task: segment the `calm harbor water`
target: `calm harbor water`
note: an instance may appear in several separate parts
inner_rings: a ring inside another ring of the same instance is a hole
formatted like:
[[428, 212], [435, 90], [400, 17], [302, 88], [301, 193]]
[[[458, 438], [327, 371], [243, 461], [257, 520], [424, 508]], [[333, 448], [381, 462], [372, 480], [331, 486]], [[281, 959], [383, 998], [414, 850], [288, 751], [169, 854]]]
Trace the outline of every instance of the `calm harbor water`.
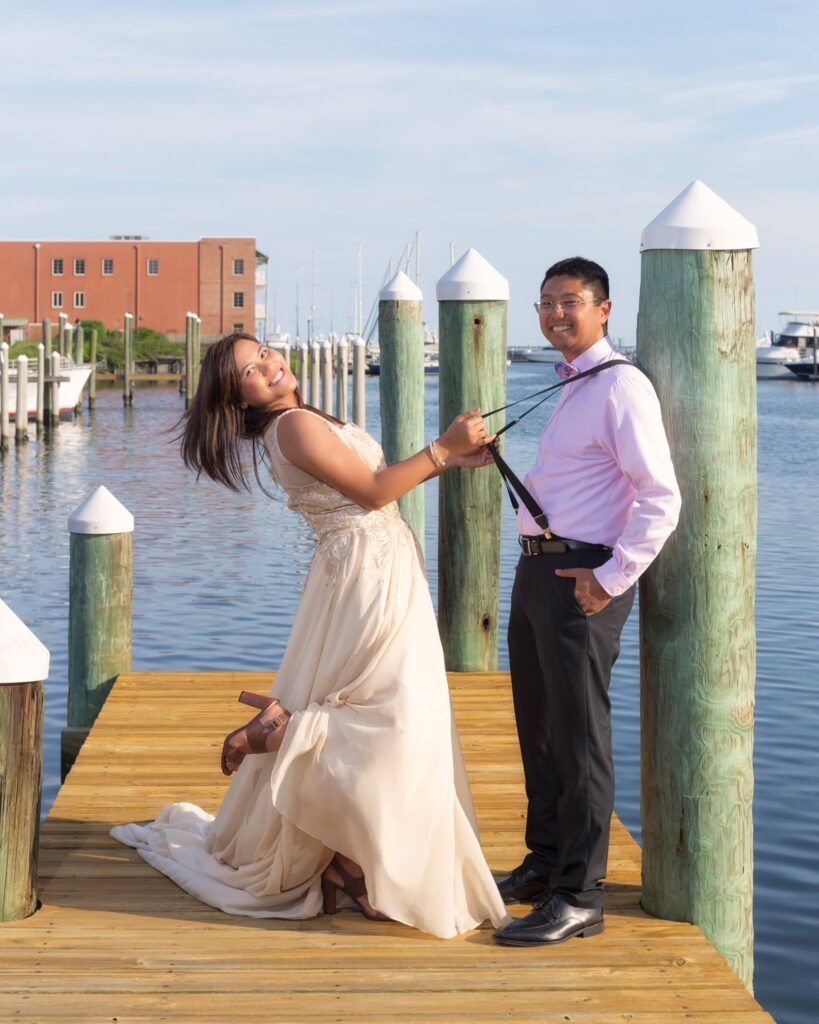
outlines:
[[[312, 550], [311, 532], [283, 503], [260, 494], [237, 495], [187, 474], [168, 435], [183, 408], [175, 387], [140, 386], [132, 409], [123, 409], [120, 392], [99, 388], [97, 410], [59, 428], [50, 440], [16, 448], [0, 461], [0, 595], [52, 652], [47, 689], [44, 764], [44, 811], [52, 802], [59, 785], [59, 732], [65, 721], [67, 666], [68, 514], [101, 482], [135, 515], [134, 666], [141, 669], [275, 669], [281, 658]], [[819, 1018], [816, 939], [812, 917], [819, 900], [819, 690], [816, 667], [819, 662], [819, 579], [812, 556], [819, 491], [815, 454], [819, 417], [819, 386], [770, 380], [759, 384], [759, 542], [757, 600], [758, 663], [755, 754], [755, 862], [756, 998], [782, 1024], [814, 1024]], [[639, 723], [637, 611], [626, 627], [612, 686], [619, 815], [639, 840]], [[511, 432], [506, 457], [524, 472], [532, 461], [548, 405]], [[505, 505], [501, 565], [501, 632], [505, 630], [517, 548], [510, 509]], [[509, 368], [508, 399], [519, 397], [554, 379], [548, 365], [515, 363]], [[437, 490], [434, 482], [426, 485], [428, 576], [436, 596]], [[378, 380], [367, 381], [367, 429], [379, 436]], [[437, 434], [437, 379], [427, 377], [427, 437]], [[499, 666], [509, 667], [503, 641]]]

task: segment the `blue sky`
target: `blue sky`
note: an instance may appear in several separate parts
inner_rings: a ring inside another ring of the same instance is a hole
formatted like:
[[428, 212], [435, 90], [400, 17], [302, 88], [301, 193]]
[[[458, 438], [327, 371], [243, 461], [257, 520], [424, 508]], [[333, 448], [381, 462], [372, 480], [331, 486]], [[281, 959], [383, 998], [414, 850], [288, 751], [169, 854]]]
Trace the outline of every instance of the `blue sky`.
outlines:
[[775, 326], [778, 309], [819, 307], [819, 61], [815, 56], [819, 7], [788, 2], [584, 3], [368, 0], [200, 3], [6, 3], [0, 3], [4, 81], [0, 98], [0, 236], [7, 238], [103, 238], [115, 233], [138, 233], [161, 239], [251, 234], [269, 256], [278, 320], [292, 331], [297, 273], [301, 287], [302, 324], [312, 297], [317, 330], [329, 327], [331, 297], [336, 330], [349, 327], [358, 243], [363, 245], [365, 307], [374, 297], [386, 266], [420, 230], [427, 320], [437, 323], [433, 285], [449, 265], [450, 241], [458, 254], [473, 245], [511, 281], [509, 344], [539, 341], [532, 303], [545, 266], [566, 255], [583, 254], [604, 263], [612, 278], [614, 336], [633, 340], [639, 289], [641, 229], [693, 179], [699, 177], [757, 226], [761, 243], [755, 261], [759, 331]]

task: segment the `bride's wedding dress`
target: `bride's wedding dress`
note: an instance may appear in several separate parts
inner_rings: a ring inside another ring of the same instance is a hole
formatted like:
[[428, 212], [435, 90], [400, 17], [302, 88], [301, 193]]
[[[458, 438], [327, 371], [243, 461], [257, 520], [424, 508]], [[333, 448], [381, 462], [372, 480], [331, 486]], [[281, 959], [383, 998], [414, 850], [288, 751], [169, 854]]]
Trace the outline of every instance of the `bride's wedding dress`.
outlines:
[[[316, 415], [290, 409], [275, 420], [266, 437], [273, 475], [288, 495], [288, 504], [314, 528], [318, 541], [286, 651], [272, 692], [292, 714], [280, 752], [245, 757], [215, 817], [189, 803], [170, 804], [151, 824], [116, 826], [110, 833], [199, 900], [230, 913], [255, 917], [308, 918], [322, 912], [320, 876], [337, 850], [363, 868], [370, 903], [389, 918], [447, 938], [488, 921], [497, 926], [506, 920], [506, 911], [481, 850], [473, 806], [453, 717], [436, 621], [415, 538], [394, 504], [369, 512], [291, 464], [277, 445], [277, 429], [284, 415]], [[354, 425], [323, 422], [373, 469], [385, 465], [379, 444]], [[282, 539], [259, 534], [260, 558]]]

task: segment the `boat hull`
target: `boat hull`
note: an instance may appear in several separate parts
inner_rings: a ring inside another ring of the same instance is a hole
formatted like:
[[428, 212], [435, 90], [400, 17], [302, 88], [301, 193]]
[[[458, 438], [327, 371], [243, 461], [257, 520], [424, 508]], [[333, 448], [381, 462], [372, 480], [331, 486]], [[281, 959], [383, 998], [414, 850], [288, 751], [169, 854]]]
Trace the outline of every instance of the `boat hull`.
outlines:
[[[60, 368], [60, 376], [69, 379], [59, 382], [58, 396], [59, 414], [72, 413], [78, 404], [83, 389], [94, 367], [90, 364], [82, 364], [73, 366]], [[27, 384], [27, 410], [29, 419], [36, 419], [37, 405], [37, 383], [36, 378], [29, 378]], [[16, 375], [10, 375], [9, 389], [10, 421], [16, 419], [16, 390], [17, 386]]]

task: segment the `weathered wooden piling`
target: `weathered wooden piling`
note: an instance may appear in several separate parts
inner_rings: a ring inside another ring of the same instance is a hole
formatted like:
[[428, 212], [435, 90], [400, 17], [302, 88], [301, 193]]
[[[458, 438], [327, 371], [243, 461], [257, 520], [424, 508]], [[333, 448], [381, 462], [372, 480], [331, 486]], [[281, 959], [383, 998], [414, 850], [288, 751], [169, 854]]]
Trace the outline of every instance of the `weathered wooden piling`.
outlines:
[[306, 341], [298, 344], [299, 360], [298, 376], [299, 390], [302, 399], [306, 404], [308, 400], [309, 367], [308, 369], [309, 351]]
[[201, 319], [195, 312], [193, 315], [193, 363], [192, 372], [193, 388], [192, 395], [195, 395], [199, 381], [201, 366]]
[[[380, 359], [379, 385], [383, 451], [388, 463], [402, 460], [419, 451], [424, 445], [424, 365], [422, 311], [422, 292], [404, 272], [399, 271], [380, 292], [378, 320]], [[416, 487], [399, 499], [399, 507], [403, 517], [413, 530], [422, 548], [424, 543], [425, 523], [424, 488]]]
[[58, 316], [58, 346], [61, 357], [65, 357], [66, 353], [66, 333], [67, 315], [61, 312]]
[[60, 413], [59, 384], [59, 379], [61, 372], [61, 357], [59, 352], [52, 352], [51, 359], [50, 371], [52, 378], [52, 382], [48, 388], [49, 396], [49, 413], [47, 420], [50, 426], [56, 426], [59, 422]]
[[194, 377], [194, 351], [193, 328], [193, 313], [187, 312], [185, 322], [185, 373], [184, 388], [185, 408], [189, 406], [192, 400], [194, 391], [193, 381]]
[[348, 413], [347, 401], [348, 379], [348, 344], [344, 338], [338, 340], [336, 348], [336, 397], [335, 416], [342, 422], [346, 422]]
[[310, 399], [309, 404], [318, 409], [321, 409], [320, 355], [320, 344], [313, 342], [310, 347]]
[[0, 451], [6, 451], [9, 446], [10, 418], [9, 367], [9, 348], [7, 342], [3, 341], [0, 344]]
[[363, 430], [366, 426], [365, 389], [366, 365], [366, 343], [363, 337], [357, 335], [353, 338], [352, 347], [353, 357], [352, 361], [353, 369], [353, 422]]
[[63, 356], [67, 358], [73, 362], [73, 356], [74, 350], [73, 345], [74, 333], [74, 329], [72, 325], [67, 322], [65, 326], [64, 345], [64, 349]]
[[42, 771], [43, 685], [49, 670], [49, 652], [4, 602], [0, 599], [0, 796], [0, 921], [6, 922], [31, 916], [37, 908], [37, 870]]
[[321, 407], [327, 414], [332, 414], [333, 404], [333, 364], [331, 343], [325, 340], [321, 346]]
[[16, 362], [17, 372], [16, 397], [15, 432], [15, 442], [20, 443], [28, 442], [28, 358], [24, 355], [19, 355]]
[[89, 358], [92, 368], [88, 383], [87, 402], [89, 409], [93, 409], [96, 403], [96, 375], [97, 353], [97, 328], [91, 328], [89, 334]]
[[133, 369], [133, 329], [134, 321], [133, 314], [126, 312], [124, 316], [123, 349], [123, 404], [130, 407], [133, 403], [133, 381], [132, 377]]
[[[84, 329], [82, 323], [78, 323], [75, 328], [74, 333], [74, 360], [75, 364], [79, 365], [84, 363], [85, 342], [84, 341]], [[82, 390], [77, 397], [77, 401], [75, 405], [75, 413], [80, 413], [82, 410]]]
[[681, 523], [640, 583], [643, 862], [643, 907], [656, 916], [698, 924], [750, 990], [753, 976], [752, 758], [755, 666], [756, 434], [755, 327], [751, 250], [758, 246], [756, 229], [702, 183], [696, 180], [645, 229], [642, 240], [642, 272], [637, 338], [637, 357], [657, 388], [682, 495]]
[[[438, 620], [447, 669], [454, 671], [491, 670], [497, 668], [499, 551], [502, 507], [502, 480], [497, 472], [473, 472], [456, 469], [442, 474], [439, 485]], [[440, 428], [443, 432], [455, 416], [472, 408], [493, 409], [505, 404], [508, 283], [475, 249], [470, 249], [439, 279], [436, 290], [439, 302]], [[502, 424], [497, 416], [490, 425], [493, 432]]]
[[45, 392], [45, 347], [41, 341], [37, 348], [37, 371], [36, 394], [36, 406], [35, 417], [36, 429], [38, 436], [42, 433], [44, 426]]
[[62, 775], [66, 775], [119, 673], [131, 668], [133, 564], [132, 541], [134, 522], [132, 514], [104, 486], [100, 486], [69, 516], [68, 525], [70, 536], [67, 728], [62, 733], [61, 753]]
[[[46, 373], [50, 374], [52, 370], [52, 324], [49, 318], [44, 318], [42, 324], [42, 342], [44, 346], [45, 365]], [[51, 424], [51, 388], [46, 386], [45, 393], [44, 420], [47, 426]]]

